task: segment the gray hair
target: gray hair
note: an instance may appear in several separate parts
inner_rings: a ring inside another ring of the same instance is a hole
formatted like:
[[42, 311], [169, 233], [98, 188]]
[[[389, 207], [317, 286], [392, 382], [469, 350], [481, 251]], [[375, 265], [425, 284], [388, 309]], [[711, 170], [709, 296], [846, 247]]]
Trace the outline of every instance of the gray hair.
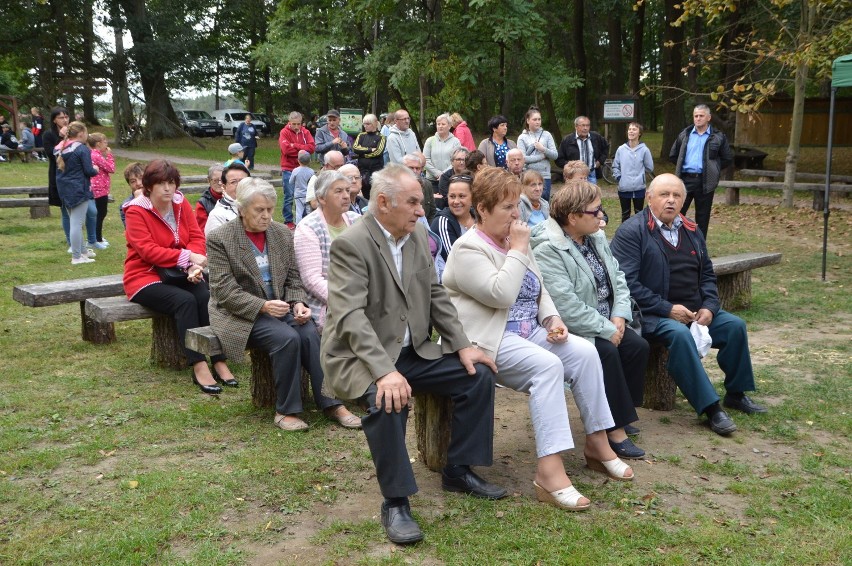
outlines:
[[292, 111], [288, 116], [288, 121], [293, 121], [297, 120], [302, 121], [303, 117], [301, 113], [296, 111]]
[[347, 192], [349, 189], [349, 181], [347, 177], [338, 171], [326, 170], [321, 172], [317, 175], [314, 188], [315, 190], [315, 196], [317, 199], [325, 197], [329, 189], [333, 186], [335, 182], [341, 181], [345, 183]]
[[371, 177], [370, 205], [369, 210], [378, 210], [378, 196], [383, 193], [388, 199], [392, 207], [397, 207], [397, 202], [396, 196], [400, 188], [400, 181], [407, 177], [416, 180], [418, 180], [412, 171], [403, 165], [396, 163], [390, 163], [381, 170], [375, 173]]
[[449, 125], [453, 126], [453, 122], [450, 115], [447, 113], [443, 113], [436, 117], [435, 120], [436, 123], [440, 120], [446, 121]]
[[418, 165], [418, 166], [422, 166], [422, 162], [420, 158], [417, 154], [413, 153], [409, 153], [404, 156], [402, 160], [403, 162], [404, 163], [416, 161]]
[[246, 177], [239, 182], [236, 189], [235, 206], [238, 213], [245, 207], [249, 206], [256, 196], [261, 195], [271, 202], [274, 207], [277, 200], [277, 194], [275, 188], [266, 180], [256, 177]]
[[329, 150], [323, 157], [323, 165], [327, 165], [331, 157], [339, 156], [341, 160], [344, 160], [345, 165], [345, 159], [342, 152], [335, 150]]
[[708, 105], [701, 103], [703, 104], [698, 104], [693, 108], [693, 112], [696, 110], [701, 110], [705, 111], [708, 115], [712, 115], [711, 109], [710, 109]]
[[466, 147], [460, 146], [453, 151], [452, 156], [454, 158], [458, 155], [460, 154], [465, 156], [466, 157], [470, 152]]
[[576, 127], [578, 124], [580, 120], [588, 120], [590, 123], [590, 119], [586, 116], [577, 116], [574, 120], [574, 126]]
[[511, 149], [507, 152], [507, 157], [511, 154], [520, 154], [521, 157], [525, 157], [523, 151], [519, 148], [516, 147]]
[[378, 120], [376, 116], [373, 114], [369, 113], [364, 116], [361, 123], [366, 124], [370, 123], [373, 124], [378, 124]]
[[208, 174], [207, 176], [208, 182], [212, 183], [215, 179], [216, 181], [220, 180], [222, 172], [224, 168], [222, 164], [213, 164], [208, 170]]

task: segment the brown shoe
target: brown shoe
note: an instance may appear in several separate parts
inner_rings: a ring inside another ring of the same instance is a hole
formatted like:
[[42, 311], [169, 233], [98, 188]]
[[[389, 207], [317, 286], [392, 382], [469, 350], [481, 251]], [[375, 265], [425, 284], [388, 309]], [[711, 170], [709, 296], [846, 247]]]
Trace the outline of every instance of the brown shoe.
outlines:
[[309, 429], [309, 425], [300, 419], [285, 421], [285, 415], [276, 414], [274, 421], [275, 426], [276, 426], [282, 430], [290, 432], [295, 431], [304, 431]]

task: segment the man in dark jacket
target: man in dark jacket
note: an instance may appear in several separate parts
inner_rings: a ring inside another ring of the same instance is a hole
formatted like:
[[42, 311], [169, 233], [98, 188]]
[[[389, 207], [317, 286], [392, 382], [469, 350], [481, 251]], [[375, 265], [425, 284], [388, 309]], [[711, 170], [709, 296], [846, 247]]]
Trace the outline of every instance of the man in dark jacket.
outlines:
[[669, 351], [667, 370], [697, 413], [707, 415], [712, 430], [722, 436], [736, 431], [736, 424], [720, 406], [720, 400], [704, 369], [689, 327], [695, 323], [707, 326], [713, 347], [719, 349], [717, 360], [725, 376], [724, 406], [742, 411], [748, 414], [766, 412], [744, 393], [755, 389], [745, 323], [739, 318], [721, 309], [713, 266], [708, 255], [705, 239], [694, 223], [680, 213], [685, 196], [683, 181], [671, 174], [663, 174], [653, 180], [647, 192], [648, 207], [621, 224], [611, 243], [611, 249], [626, 277], [629, 288], [641, 311], [643, 336], [649, 340], [663, 342]]
[[696, 106], [693, 111], [693, 125], [686, 128], [679, 134], [670, 151], [669, 160], [676, 165], [675, 174], [683, 180], [687, 192], [682, 211], [685, 215], [694, 198], [695, 201], [695, 214], [696, 222], [704, 237], [707, 238], [711, 211], [714, 194], [721, 176], [721, 171], [733, 164], [733, 154], [724, 133], [710, 127], [711, 114], [708, 106], [702, 104]]
[[590, 130], [590, 118], [583, 116], [578, 116], [574, 121], [575, 133], [566, 136], [560, 144], [556, 161], [557, 165], [561, 170], [568, 161], [581, 160], [589, 166], [590, 171], [588, 179], [591, 183], [596, 183], [598, 178], [602, 177], [601, 164], [606, 161], [609, 151], [609, 145], [606, 139], [598, 133]]

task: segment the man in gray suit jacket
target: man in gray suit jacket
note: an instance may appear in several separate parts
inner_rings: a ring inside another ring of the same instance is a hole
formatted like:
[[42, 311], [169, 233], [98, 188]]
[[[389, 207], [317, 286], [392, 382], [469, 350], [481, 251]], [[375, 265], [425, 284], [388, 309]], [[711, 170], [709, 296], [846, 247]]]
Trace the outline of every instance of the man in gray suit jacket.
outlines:
[[[504, 497], [507, 490], [484, 481], [469, 466], [492, 464], [494, 378], [495, 362], [468, 342], [444, 288], [438, 284], [425, 230], [417, 225], [423, 214], [421, 185], [413, 173], [400, 164], [391, 164], [373, 175], [369, 212], [332, 243], [330, 254], [327, 321], [322, 335], [322, 362], [327, 384], [339, 398], [363, 400], [369, 409], [362, 421], [384, 500], [381, 511], [383, 525], [390, 540], [401, 545], [420, 541], [423, 535], [410, 513], [408, 497], [418, 491], [405, 444], [405, 430], [410, 395], [422, 392], [446, 395], [454, 401], [451, 437], [442, 482], [443, 489], [493, 499]], [[431, 341], [430, 321], [442, 336], [441, 346]]]

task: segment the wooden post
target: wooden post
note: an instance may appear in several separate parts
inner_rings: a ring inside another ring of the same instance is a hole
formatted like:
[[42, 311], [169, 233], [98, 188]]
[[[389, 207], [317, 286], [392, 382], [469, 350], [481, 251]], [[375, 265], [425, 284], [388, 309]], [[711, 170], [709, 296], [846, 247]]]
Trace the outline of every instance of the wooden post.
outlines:
[[722, 308], [729, 311], [749, 308], [751, 303], [751, 270], [743, 271], [717, 276], [717, 288]]
[[97, 344], [108, 344], [116, 341], [115, 329], [113, 323], [101, 323], [97, 322], [88, 316], [85, 311], [85, 301], [79, 301], [80, 306], [82, 329], [82, 340]]
[[181, 345], [182, 341], [179, 337], [174, 319], [170, 316], [157, 315], [152, 318], [152, 335], [151, 358], [158, 365], [172, 369], [179, 370], [187, 368], [187, 363], [183, 347]]
[[256, 349], [250, 350], [252, 383], [251, 384], [252, 401], [255, 406], [261, 408], [275, 407], [277, 399], [270, 356], [266, 352]]
[[447, 397], [429, 394], [421, 394], [416, 397], [415, 404], [415, 425], [418, 450], [423, 463], [431, 470], [437, 472], [441, 471], [446, 464], [447, 453], [449, 442], [453, 408], [451, 400]]
[[740, 203], [740, 189], [735, 187], [727, 187], [725, 195], [726, 199], [726, 205], [734, 206], [738, 206]]
[[662, 343], [656, 342], [650, 342], [650, 355], [645, 375], [644, 408], [669, 411], [674, 407], [674, 403], [676, 391], [676, 385], [667, 371], [668, 351]]

